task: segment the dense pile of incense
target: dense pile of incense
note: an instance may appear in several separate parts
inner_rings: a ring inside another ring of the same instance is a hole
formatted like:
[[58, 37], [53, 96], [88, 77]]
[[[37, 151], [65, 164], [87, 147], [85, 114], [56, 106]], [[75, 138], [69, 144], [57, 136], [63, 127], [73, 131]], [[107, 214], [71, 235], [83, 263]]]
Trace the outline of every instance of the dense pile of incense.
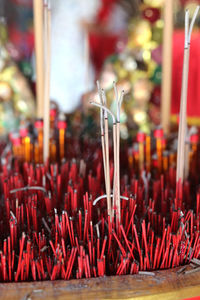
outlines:
[[[98, 84], [99, 102], [91, 102], [100, 109], [101, 147], [98, 140], [94, 143], [83, 138], [79, 139], [73, 136], [66, 138], [67, 126], [63, 117], [57, 117], [56, 112], [51, 111], [49, 123], [49, 86], [47, 73], [45, 100], [47, 110], [44, 115], [44, 132], [42, 121], [37, 121], [31, 131], [25, 127], [20, 129], [19, 134], [10, 134], [10, 143], [6, 147], [0, 146], [1, 157], [0, 168], [0, 232], [0, 282], [22, 281], [90, 278], [98, 276], [136, 274], [141, 271], [148, 271], [171, 268], [197, 261], [200, 255], [200, 236], [199, 232], [200, 200], [199, 177], [198, 169], [200, 165], [199, 146], [199, 134], [197, 130], [186, 130], [187, 81], [189, 62], [189, 49], [191, 33], [199, 8], [195, 12], [189, 28], [189, 15], [186, 11], [186, 35], [184, 56], [183, 79], [178, 140], [174, 137], [164, 138], [162, 129], [158, 128], [150, 136], [139, 132], [132, 145], [120, 144], [120, 113], [124, 92], [119, 95], [115, 83], [114, 87], [117, 106], [116, 117], [107, 107], [105, 94]], [[46, 47], [49, 43], [50, 10], [48, 15], [48, 6], [45, 6], [46, 12], [45, 35]], [[35, 2], [36, 19], [42, 21], [42, 0]], [[35, 22], [38, 36], [42, 36], [42, 23]], [[40, 95], [43, 100], [43, 73], [38, 69], [41, 80]], [[110, 115], [112, 123], [112, 138], [108, 128], [108, 119]], [[42, 47], [36, 47], [39, 57]], [[48, 52], [48, 61], [50, 56], [50, 46]]]
[[[200, 178], [196, 169], [200, 163], [199, 156], [198, 132], [192, 130], [189, 140], [188, 165], [188, 176], [182, 184], [176, 182], [176, 156], [173, 140], [168, 141], [164, 138], [162, 129], [158, 128], [149, 136], [139, 132], [132, 145], [123, 144], [120, 153], [121, 160], [120, 171], [120, 213], [113, 200], [115, 192], [111, 186], [111, 213], [108, 213], [105, 178], [102, 152], [98, 140], [97, 143], [82, 140], [78, 142], [73, 137], [66, 139], [66, 123], [62, 119], [59, 127], [59, 120], [55, 121], [55, 114], [52, 113], [54, 124], [54, 131], [50, 146], [55, 145], [56, 153], [52, 152], [54, 157], [44, 164], [38, 161], [42, 152], [39, 146], [41, 137], [40, 127], [42, 123], [38, 124], [35, 136], [27, 130], [21, 130], [21, 134], [10, 136], [13, 151], [5, 150], [1, 153], [0, 178], [0, 201], [1, 205], [0, 216], [0, 229], [1, 233], [0, 246], [0, 280], [4, 282], [11, 281], [53, 280], [57, 279], [88, 278], [107, 275], [115, 275], [136, 274], [140, 271], [146, 271], [171, 268], [189, 263], [194, 258], [198, 258], [200, 253], [199, 218], [200, 213], [199, 200], [200, 195], [198, 186]], [[115, 169], [113, 155], [113, 142], [109, 138], [109, 166], [110, 186], [115, 180]], [[59, 132], [64, 129], [64, 135]], [[68, 151], [70, 147], [74, 152]], [[82, 152], [80, 157], [80, 148]]]

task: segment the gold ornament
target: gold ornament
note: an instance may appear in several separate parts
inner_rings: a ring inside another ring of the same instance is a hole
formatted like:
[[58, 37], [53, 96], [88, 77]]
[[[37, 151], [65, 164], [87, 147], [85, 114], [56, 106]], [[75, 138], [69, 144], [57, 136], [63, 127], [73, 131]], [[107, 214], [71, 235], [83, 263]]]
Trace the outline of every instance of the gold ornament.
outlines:
[[137, 19], [137, 20], [131, 23], [130, 30], [130, 35], [128, 44], [128, 48], [141, 47], [143, 47], [146, 43], [150, 41], [152, 36], [151, 27], [149, 22], [145, 20]]
[[162, 43], [163, 35], [162, 37], [163, 31], [163, 23], [159, 21], [158, 20], [152, 28], [152, 40], [156, 42], [157, 44], [157, 45]]
[[13, 93], [11, 88], [9, 84], [6, 82], [0, 81], [0, 101], [10, 101], [12, 97]]
[[199, 5], [199, 1], [197, 0], [192, 0], [188, 2], [186, 2], [185, 9], [190, 11], [190, 14], [193, 15], [195, 11], [197, 6]]
[[164, 1], [166, 0], [146, 0], [142, 1], [145, 2], [143, 3], [149, 6], [158, 8], [163, 6], [164, 5]]

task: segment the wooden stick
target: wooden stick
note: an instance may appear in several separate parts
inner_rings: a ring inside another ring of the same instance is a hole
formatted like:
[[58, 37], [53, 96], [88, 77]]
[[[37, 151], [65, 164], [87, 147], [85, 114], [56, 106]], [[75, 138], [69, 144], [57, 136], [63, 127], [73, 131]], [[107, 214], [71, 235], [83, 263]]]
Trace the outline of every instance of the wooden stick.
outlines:
[[187, 96], [188, 79], [189, 59], [189, 50], [188, 35], [189, 15], [189, 11], [187, 10], [185, 14], [185, 39], [184, 58], [183, 65], [182, 86], [181, 93], [180, 112], [180, 116], [178, 136], [178, 140], [177, 159], [177, 166], [176, 181], [178, 182], [180, 178], [182, 184], [183, 179], [184, 165], [184, 145], [185, 141], [186, 123], [186, 116]]
[[[104, 130], [105, 139], [106, 140], [102, 139], [102, 152], [104, 147], [103, 145], [105, 141], [106, 152], [105, 153], [105, 166], [106, 172], [104, 172], [105, 176], [106, 183], [107, 189], [107, 196], [108, 208], [110, 201], [109, 201], [111, 197], [110, 192], [110, 181], [109, 158], [109, 152], [108, 129], [108, 112], [112, 116], [113, 126], [113, 143], [114, 163], [114, 167], [113, 190], [113, 196], [112, 215], [110, 214], [113, 220], [114, 213], [114, 209], [116, 209], [116, 221], [117, 227], [120, 223], [121, 218], [120, 201], [120, 112], [122, 101], [123, 101], [124, 91], [122, 91], [121, 95], [119, 100], [118, 95], [117, 88], [114, 82], [114, 87], [117, 104], [117, 123], [115, 117], [111, 111], [105, 106], [106, 102], [105, 92], [102, 89], [102, 94], [100, 94], [100, 101], [103, 100], [104, 105], [93, 102], [90, 103], [99, 107], [104, 110], [104, 118], [105, 118], [104, 122], [105, 132]], [[101, 121], [101, 131], [103, 134], [103, 126]], [[97, 82], [98, 91], [100, 90], [99, 83]], [[102, 117], [102, 113], [101, 115], [100, 117]], [[109, 194], [109, 199], [108, 197]]]
[[[107, 206], [109, 202], [109, 197], [107, 189], [107, 171], [106, 166], [107, 168], [106, 159], [105, 144], [105, 140], [104, 123], [104, 112], [102, 108], [100, 110], [100, 121], [101, 135], [102, 153], [103, 158], [104, 174], [105, 186], [107, 197]], [[101, 105], [103, 105], [103, 102], [101, 90], [100, 86], [99, 81], [97, 81], [97, 85], [100, 101]]]
[[161, 121], [163, 129], [165, 134], [169, 134], [170, 120], [171, 96], [171, 81], [172, 59], [172, 44], [173, 22], [173, 0], [165, 0], [164, 13], [164, 23], [163, 44], [163, 49], [162, 70], [162, 78], [161, 111]]
[[[116, 214], [117, 220], [119, 216], [119, 212], [117, 210], [117, 193], [118, 189], [117, 174], [117, 130], [116, 123], [113, 123], [113, 146], [114, 162], [114, 169], [113, 186], [113, 209], [116, 209]], [[118, 222], [117, 223], [118, 225]]]
[[117, 123], [115, 124], [113, 124], [113, 144], [114, 162], [114, 168], [113, 187], [113, 208], [116, 209], [116, 213], [117, 225], [118, 226], [120, 222], [119, 223], [120, 218], [119, 203], [117, 203], [121, 200], [118, 197], [118, 188], [119, 190], [118, 183], [118, 135], [119, 125], [118, 123], [119, 117], [118, 101], [119, 103], [117, 87], [115, 82], [113, 82], [114, 89], [115, 95], [115, 99], [117, 107]]
[[117, 224], [120, 224], [121, 219], [121, 215], [120, 196], [120, 114], [121, 106], [123, 101], [124, 95], [124, 89], [121, 93], [120, 97], [119, 99], [117, 89], [115, 84], [114, 82], [115, 95], [117, 100], [117, 115], [116, 134], [116, 178], [117, 190], [116, 199], [116, 203], [117, 215], [116, 213], [117, 220]]
[[[109, 150], [109, 139], [108, 122], [108, 118], [107, 111], [105, 111], [104, 114], [104, 124], [105, 132], [104, 136], [105, 146], [105, 151], [106, 169], [106, 178], [107, 194], [107, 198], [108, 214], [111, 218], [112, 221], [111, 199], [110, 197], [111, 191], [110, 174], [110, 167]], [[106, 100], [104, 92], [102, 90], [102, 98], [103, 96], [104, 105], [106, 105]]]
[[51, 41], [51, 13], [50, 6], [45, 5], [44, 10], [44, 31], [45, 51], [45, 56], [46, 60], [45, 63], [46, 67], [45, 78], [45, 87], [44, 108], [44, 114], [43, 116], [44, 124], [43, 131], [44, 129], [43, 140], [43, 158], [45, 163], [49, 157], [49, 148], [50, 128], [50, 71]]
[[186, 121], [187, 115], [186, 111], [187, 109], [187, 99], [188, 79], [189, 65], [190, 45], [191, 35], [195, 20], [197, 16], [199, 10], [199, 6], [198, 6], [195, 11], [189, 29], [189, 11], [187, 10], [185, 14], [185, 36], [184, 57], [183, 65], [182, 86], [181, 94], [180, 115], [180, 119], [178, 135], [178, 139], [177, 160], [177, 165], [176, 180], [177, 182], [181, 181], [182, 184], [184, 177], [184, 167], [185, 149], [184, 144], [185, 144], [187, 120]]
[[106, 160], [105, 145], [105, 136], [104, 131], [101, 135], [102, 150], [103, 160], [104, 172], [105, 184], [106, 192], [108, 195], [107, 190], [107, 181], [106, 177], [107, 179], [107, 173], [106, 168], [107, 164], [106, 166]]
[[116, 175], [117, 189], [116, 206], [116, 212], [117, 212], [116, 216], [118, 221], [117, 224], [119, 225], [121, 222], [121, 217], [120, 194], [120, 121], [117, 121], [116, 128], [116, 148], [117, 168], [117, 177]]
[[37, 97], [36, 95], [37, 101], [37, 115], [38, 119], [43, 117], [43, 112], [44, 108], [43, 104], [44, 98], [44, 54], [43, 33], [43, 0], [34, 0], [33, 2], [34, 18], [34, 23], [35, 41], [35, 45], [36, 65], [36, 91]]

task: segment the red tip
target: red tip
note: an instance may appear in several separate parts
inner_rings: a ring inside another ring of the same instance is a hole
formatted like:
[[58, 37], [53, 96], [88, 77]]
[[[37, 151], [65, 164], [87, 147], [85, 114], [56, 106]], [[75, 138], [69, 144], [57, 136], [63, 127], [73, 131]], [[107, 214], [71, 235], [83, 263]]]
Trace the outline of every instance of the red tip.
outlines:
[[12, 138], [12, 142], [14, 146], [18, 146], [22, 143], [21, 142], [19, 137], [15, 138]]
[[138, 132], [137, 135], [137, 142], [144, 142], [145, 141], [145, 137], [146, 137], [145, 133], [141, 132]]
[[21, 137], [23, 137], [27, 136], [28, 132], [28, 129], [25, 127], [21, 127], [23, 128], [20, 128], [19, 132]]
[[40, 129], [43, 128], [43, 120], [36, 120], [35, 123], [35, 127], [36, 129]]
[[58, 129], [66, 129], [67, 127], [67, 125], [66, 121], [59, 120], [57, 124]]
[[51, 109], [50, 111], [50, 115], [51, 117], [55, 117], [57, 112], [56, 109]]
[[166, 139], [164, 137], [162, 140], [162, 144], [165, 148], [166, 144]]
[[163, 129], [161, 128], [159, 129], [155, 129], [154, 132], [154, 137], [157, 138], [162, 138], [163, 136]]
[[192, 135], [190, 137], [190, 142], [196, 144], [194, 143], [198, 143], [198, 135], [196, 134]]

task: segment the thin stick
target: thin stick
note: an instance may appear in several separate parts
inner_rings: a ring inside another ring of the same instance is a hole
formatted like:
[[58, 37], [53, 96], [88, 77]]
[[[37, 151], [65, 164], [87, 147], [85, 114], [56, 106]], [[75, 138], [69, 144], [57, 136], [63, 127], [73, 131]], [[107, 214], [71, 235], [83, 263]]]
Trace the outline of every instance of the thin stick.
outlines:
[[181, 94], [180, 113], [180, 121], [178, 135], [178, 139], [177, 160], [177, 167], [176, 180], [178, 182], [180, 178], [182, 183], [183, 180], [184, 164], [184, 147], [185, 139], [186, 125], [185, 127], [186, 121], [186, 115], [187, 95], [188, 79], [189, 59], [189, 52], [188, 33], [189, 15], [189, 11], [187, 10], [185, 14], [185, 39], [184, 58], [183, 65], [182, 86]]
[[[100, 121], [101, 135], [102, 153], [103, 158], [104, 174], [105, 185], [107, 197], [107, 206], [109, 202], [109, 197], [107, 183], [107, 171], [106, 166], [107, 168], [106, 159], [105, 144], [105, 140], [104, 123], [104, 112], [102, 108], [100, 110]], [[100, 101], [101, 105], [103, 105], [103, 101], [100, 86], [99, 81], [97, 81], [97, 85]]]
[[[104, 126], [105, 130], [104, 134], [105, 144], [105, 150], [106, 168], [106, 178], [107, 194], [107, 198], [108, 214], [111, 218], [112, 220], [111, 200], [110, 195], [111, 194], [110, 177], [110, 168], [109, 151], [109, 140], [108, 123], [108, 116], [106, 110], [104, 113]], [[105, 106], [106, 104], [106, 100], [104, 92], [102, 90], [102, 95], [104, 103]]]
[[[113, 123], [113, 145], [114, 161], [114, 169], [113, 186], [113, 208], [117, 210], [117, 130], [116, 123]], [[118, 216], [118, 211], [116, 211], [117, 213]]]
[[172, 59], [172, 44], [173, 22], [173, 0], [165, 0], [164, 15], [164, 21], [165, 27], [164, 25], [163, 42], [163, 47], [162, 76], [162, 91], [161, 100], [162, 98], [161, 105], [161, 120], [163, 129], [165, 134], [169, 133], [170, 122], [170, 118], [171, 96], [171, 81]]
[[111, 191], [110, 184], [110, 173], [109, 156], [109, 144], [108, 127], [108, 118], [106, 118], [104, 119], [105, 127], [105, 141], [106, 157], [106, 179], [107, 193], [107, 197], [108, 211], [108, 215], [112, 216], [111, 215], [111, 202], [110, 195]]
[[[118, 125], [116, 124], [113, 124], [113, 143], [114, 161], [114, 168], [113, 185], [113, 209], [117, 210], [116, 211], [116, 213], [117, 225], [119, 225], [119, 215], [120, 213], [118, 209], [118, 180], [117, 175], [118, 170], [117, 163], [117, 129]], [[118, 93], [117, 89], [116, 84], [117, 83], [113, 82], [115, 97], [115, 99], [117, 107], [117, 122], [118, 124]], [[113, 212], [114, 214], [114, 211]]]
[[187, 113], [186, 115], [187, 103], [187, 99], [188, 79], [189, 63], [190, 45], [190, 41], [192, 29], [199, 10], [199, 5], [196, 9], [191, 22], [190, 29], [189, 26], [189, 12], [190, 11], [186, 10], [185, 17], [185, 36], [184, 57], [183, 68], [182, 83], [180, 111], [180, 121], [178, 135], [178, 140], [177, 161], [177, 167], [176, 180], [177, 182], [181, 181], [181, 183], [183, 182], [184, 174], [184, 164], [185, 148], [184, 146], [186, 134], [186, 121]]
[[120, 200], [120, 115], [121, 105], [123, 101], [124, 93], [124, 91], [121, 92], [120, 98], [118, 98], [118, 94], [117, 89], [115, 83], [114, 86], [117, 102], [117, 116], [116, 135], [116, 179], [117, 189], [116, 200], [117, 218], [117, 224], [120, 224], [121, 217]]
[[117, 218], [119, 222], [117, 222], [117, 224], [119, 223], [120, 225], [121, 216], [120, 211], [120, 121], [117, 121], [116, 130], [116, 150], [117, 168], [116, 180], [117, 184], [117, 191], [116, 204], [117, 214]]
[[36, 66], [36, 84], [37, 104], [37, 115], [38, 119], [43, 117], [43, 112], [44, 108], [43, 104], [44, 94], [44, 55], [43, 34], [43, 0], [34, 0], [33, 2], [34, 16], [34, 22], [35, 42]]
[[44, 136], [43, 143], [44, 143], [43, 148], [43, 154], [44, 162], [46, 162], [49, 157], [49, 148], [50, 128], [50, 66], [51, 46], [51, 11], [49, 3], [47, 7], [47, 5], [45, 5], [44, 10], [44, 19], [45, 17], [44, 27], [45, 39], [44, 37], [45, 42], [46, 62], [45, 84], [45, 88], [44, 109], [44, 113], [43, 117], [44, 123], [44, 129], [43, 127], [44, 132]]
[[[113, 121], [113, 141], [114, 163], [114, 168], [113, 189], [113, 193], [112, 218], [114, 215], [114, 209], [116, 209], [116, 215], [117, 227], [120, 223], [121, 218], [120, 213], [121, 215], [120, 205], [120, 150], [120, 111], [122, 102], [123, 100], [124, 92], [123, 90], [121, 94], [120, 99], [118, 99], [118, 91], [114, 82], [114, 87], [117, 104], [117, 122], [116, 124], [115, 117], [111, 112], [105, 105], [106, 103], [106, 99], [104, 91], [102, 89], [102, 94], [100, 94], [100, 101], [102, 97], [104, 105], [93, 102], [90, 103], [99, 107], [104, 110], [104, 122], [105, 132], [101, 121], [101, 132], [104, 133], [105, 139], [102, 139], [102, 150], [104, 147], [104, 141], [105, 143], [105, 149], [106, 147], [105, 158], [106, 172], [104, 172], [105, 176], [106, 184], [107, 188], [106, 192], [109, 197], [109, 200], [107, 196], [108, 208], [110, 202], [111, 204], [110, 197], [110, 170], [108, 173], [109, 167], [109, 152], [108, 129], [108, 117], [107, 113], [111, 114]], [[98, 91], [100, 89], [99, 82], [97, 82]], [[100, 116], [102, 119], [102, 111]]]
[[[110, 174], [109, 157], [109, 148], [108, 131], [108, 117], [107, 113], [109, 113], [110, 114], [112, 118], [113, 124], [116, 124], [115, 118], [112, 112], [106, 107], [98, 103], [94, 102], [91, 102], [89, 103], [103, 109], [105, 113], [105, 121], [104, 119], [105, 125], [105, 138], [106, 156], [106, 174], [107, 172], [106, 178], [107, 182], [107, 186], [108, 200], [109, 198], [108, 205], [108, 215], [112, 216], [111, 215], [111, 208], [110, 191]], [[102, 95], [104, 101], [106, 100], [105, 95], [103, 92]]]
[[[105, 199], [107, 196], [108, 195], [103, 195], [101, 196], [100, 196], [93, 201], [93, 206], [95, 206], [101, 199]], [[120, 196], [120, 200], [121, 199], [128, 201], [129, 199], [129, 198], [124, 196]], [[112, 194], [110, 196], [112, 199], [114, 195]]]

